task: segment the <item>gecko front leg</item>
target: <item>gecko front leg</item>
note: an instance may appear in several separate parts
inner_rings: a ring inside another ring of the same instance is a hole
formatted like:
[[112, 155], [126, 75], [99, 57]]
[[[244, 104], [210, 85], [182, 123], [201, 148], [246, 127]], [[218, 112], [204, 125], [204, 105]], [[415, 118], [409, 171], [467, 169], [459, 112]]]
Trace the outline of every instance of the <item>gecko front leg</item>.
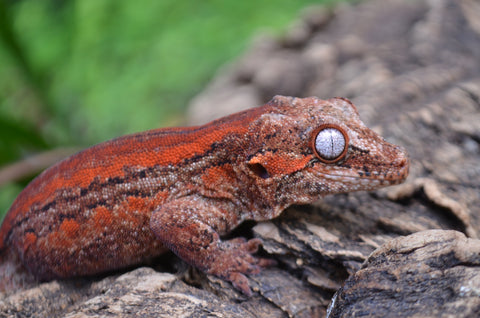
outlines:
[[222, 241], [217, 231], [229, 220], [218, 216], [224, 214], [214, 205], [197, 198], [185, 197], [164, 204], [154, 211], [151, 217], [150, 226], [157, 238], [168, 248], [185, 261], [206, 273], [214, 275], [231, 282], [233, 286], [249, 297], [252, 293], [245, 274], [254, 274], [259, 273], [262, 267], [274, 265], [276, 261], [252, 256], [257, 250], [261, 243], [259, 239], [236, 238], [226, 241]]

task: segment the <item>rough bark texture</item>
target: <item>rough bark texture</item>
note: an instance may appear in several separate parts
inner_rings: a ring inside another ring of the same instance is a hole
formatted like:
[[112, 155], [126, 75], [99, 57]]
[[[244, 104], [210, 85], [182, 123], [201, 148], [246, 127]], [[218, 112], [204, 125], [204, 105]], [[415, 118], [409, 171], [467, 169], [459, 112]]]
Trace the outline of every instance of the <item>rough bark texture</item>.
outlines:
[[[221, 280], [183, 269], [183, 276], [156, 272], [145, 267], [118, 276], [46, 283], [31, 289], [4, 295], [0, 301], [0, 316], [98, 317], [102, 316], [133, 317], [215, 316], [224, 317], [323, 317], [329, 309], [330, 317], [478, 317], [480, 312], [480, 197], [480, 3], [475, 0], [374, 0], [333, 10], [309, 9], [282, 39], [260, 38], [243, 58], [222, 70], [207, 89], [193, 101], [190, 109], [192, 122], [199, 123], [243, 108], [261, 104], [277, 94], [298, 96], [347, 97], [356, 104], [365, 123], [379, 132], [389, 141], [406, 147], [411, 156], [412, 168], [407, 184], [371, 193], [356, 193], [327, 197], [316, 205], [290, 208], [278, 219], [253, 226], [253, 235], [264, 239], [264, 253], [277, 260], [279, 265], [249, 278], [256, 295], [248, 300]], [[162, 264], [183, 264], [171, 256]], [[238, 231], [248, 235], [251, 223]]]

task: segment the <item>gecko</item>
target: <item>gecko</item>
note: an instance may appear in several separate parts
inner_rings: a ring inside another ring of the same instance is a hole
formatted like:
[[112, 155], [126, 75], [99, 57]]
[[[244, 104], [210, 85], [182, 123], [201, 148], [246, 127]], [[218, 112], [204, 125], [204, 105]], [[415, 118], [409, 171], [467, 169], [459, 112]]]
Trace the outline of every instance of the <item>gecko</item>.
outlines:
[[325, 195], [375, 189], [403, 182], [408, 175], [409, 159], [405, 149], [387, 142], [363, 123], [354, 104], [346, 98], [320, 99], [316, 97], [303, 98], [276, 96], [265, 105], [237, 113], [199, 126], [157, 129], [124, 136], [90, 147], [50, 167], [34, 179], [16, 198], [3, 221], [0, 231], [0, 254], [7, 258], [14, 255], [35, 278], [41, 281], [93, 275], [143, 263], [170, 250], [186, 262], [204, 272], [224, 279], [246, 295], [253, 295], [246, 275], [258, 274], [262, 268], [274, 264], [273, 260], [254, 255], [261, 244], [260, 238], [223, 238], [245, 220], [263, 221], [273, 219], [290, 205], [313, 203]]

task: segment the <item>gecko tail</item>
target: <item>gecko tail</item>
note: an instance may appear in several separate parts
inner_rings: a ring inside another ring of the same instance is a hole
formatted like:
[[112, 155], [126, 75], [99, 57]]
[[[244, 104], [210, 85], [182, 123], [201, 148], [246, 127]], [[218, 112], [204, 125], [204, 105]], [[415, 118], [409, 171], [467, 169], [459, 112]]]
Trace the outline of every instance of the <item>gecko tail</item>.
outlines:
[[22, 289], [26, 289], [33, 286], [37, 283], [37, 279], [24, 267], [20, 259], [16, 253], [9, 248], [5, 248], [2, 250], [0, 250], [0, 293], [12, 294], [17, 291]]

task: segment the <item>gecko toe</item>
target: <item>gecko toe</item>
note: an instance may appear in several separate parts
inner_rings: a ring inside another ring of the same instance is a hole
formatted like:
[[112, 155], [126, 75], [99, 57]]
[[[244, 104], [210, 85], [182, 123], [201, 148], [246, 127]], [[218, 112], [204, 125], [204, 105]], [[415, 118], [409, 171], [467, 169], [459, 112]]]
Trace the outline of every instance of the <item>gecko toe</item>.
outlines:
[[247, 243], [246, 241], [246, 246], [247, 252], [252, 253], [256, 253], [261, 245], [262, 245], [262, 241], [260, 239], [256, 238], [252, 239], [250, 239]]
[[229, 275], [228, 279], [236, 289], [240, 290], [242, 293], [249, 297], [253, 296], [252, 295], [252, 291], [250, 288], [248, 280], [245, 275], [242, 274], [238, 272], [233, 272]]
[[278, 262], [272, 259], [262, 258], [257, 258], [257, 265], [263, 268], [275, 266], [279, 263]]

